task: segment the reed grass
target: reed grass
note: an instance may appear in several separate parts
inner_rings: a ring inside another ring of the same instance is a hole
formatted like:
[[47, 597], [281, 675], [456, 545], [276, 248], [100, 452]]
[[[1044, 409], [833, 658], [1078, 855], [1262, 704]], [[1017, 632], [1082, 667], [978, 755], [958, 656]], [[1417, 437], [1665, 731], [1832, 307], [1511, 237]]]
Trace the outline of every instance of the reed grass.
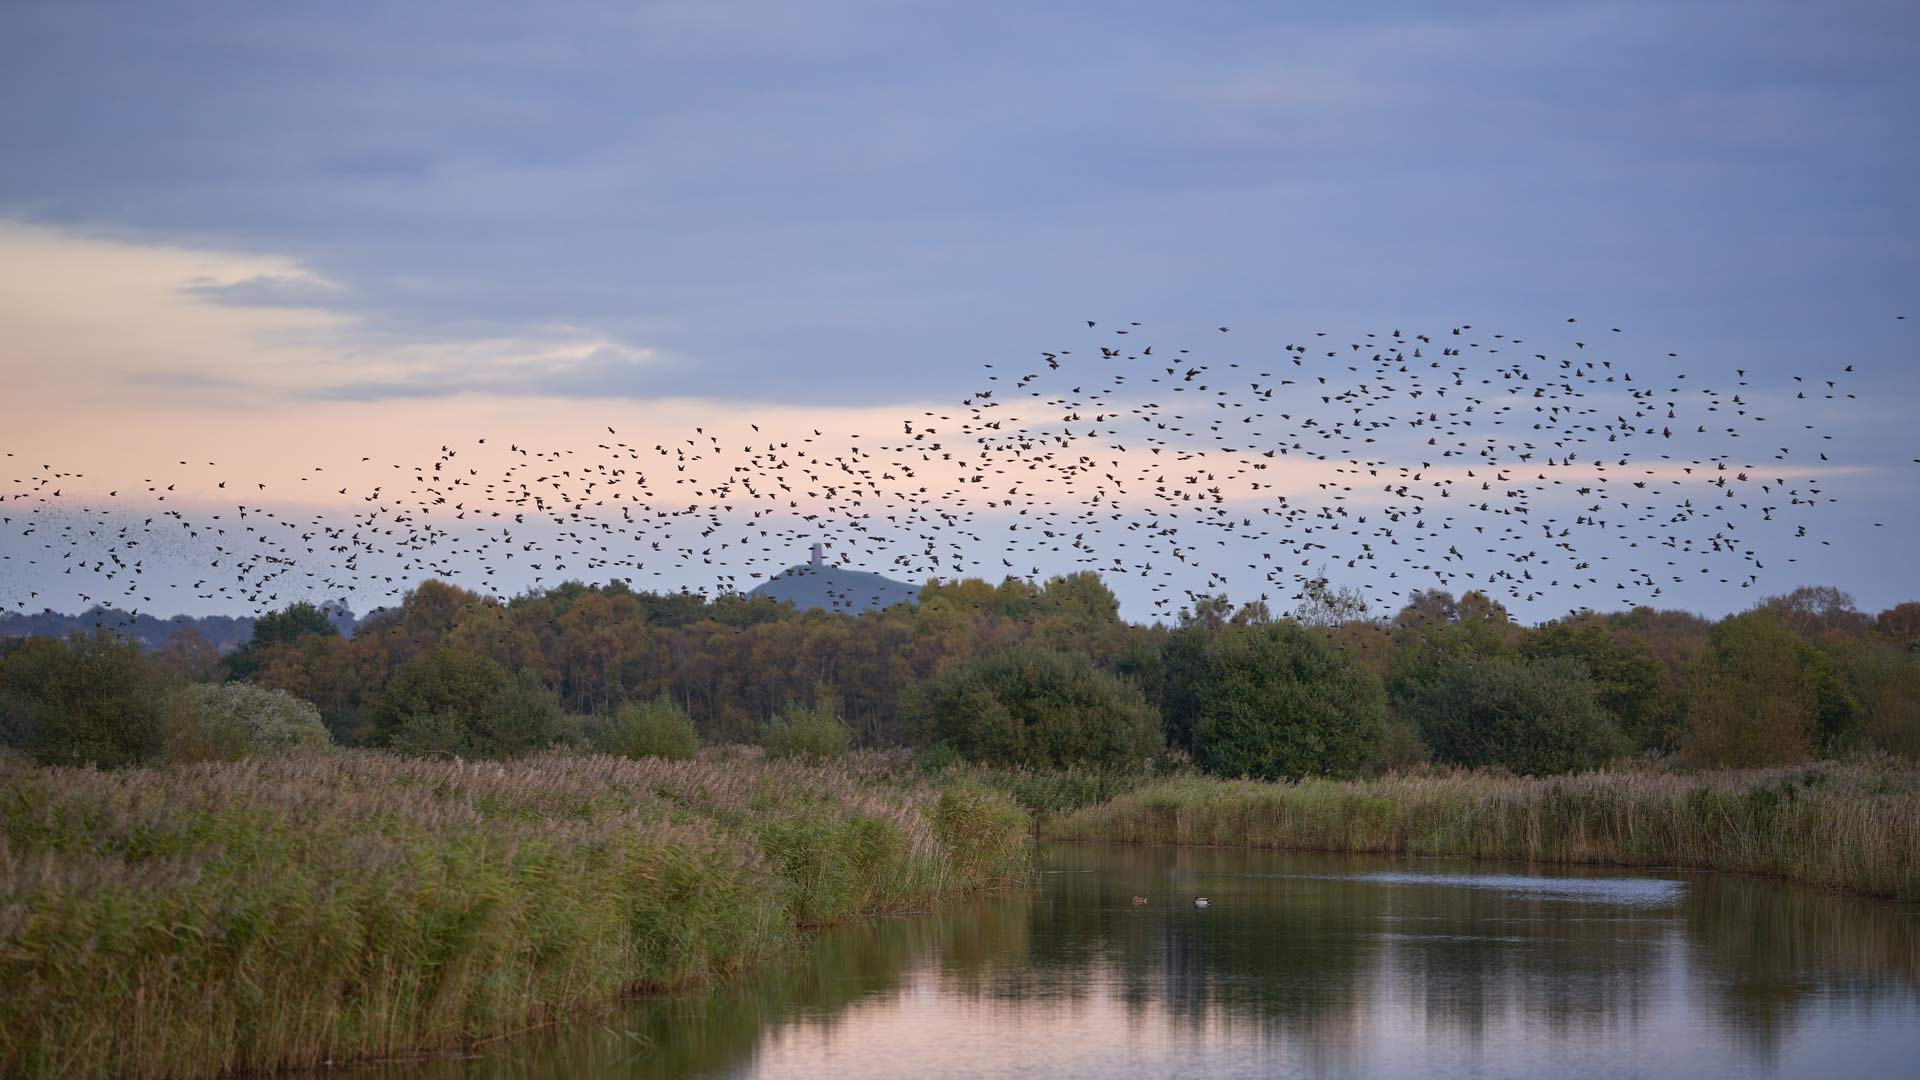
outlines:
[[944, 789], [864, 766], [816, 768], [727, 753], [684, 762], [559, 755], [513, 764], [407, 760], [367, 750], [120, 772], [38, 768], [0, 757], [0, 1076], [198, 1076], [299, 1067], [455, 1047], [599, 1005], [630, 992], [684, 985], [741, 970], [795, 948], [808, 924], [924, 906], [938, 897], [1022, 879], [1032, 855], [1029, 818], [1008, 798], [971, 785]]
[[1066, 840], [1207, 845], [1323, 851], [1394, 853], [1550, 862], [1665, 866], [1765, 874], [1901, 900], [1920, 900], [1920, 768], [1890, 759], [1795, 768], [1713, 772], [1607, 771], [1543, 778], [1475, 773], [1397, 776], [1349, 782], [1267, 783], [1186, 778], [1169, 780], [1042, 823], [1044, 836]]

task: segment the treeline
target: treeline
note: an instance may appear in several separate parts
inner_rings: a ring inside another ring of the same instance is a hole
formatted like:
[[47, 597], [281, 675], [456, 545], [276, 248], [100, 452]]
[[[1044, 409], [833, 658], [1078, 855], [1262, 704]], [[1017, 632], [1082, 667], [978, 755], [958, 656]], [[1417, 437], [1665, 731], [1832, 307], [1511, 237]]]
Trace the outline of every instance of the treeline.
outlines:
[[[32, 614], [0, 614], [0, 638], [47, 636], [63, 637], [76, 633], [88, 633], [96, 629], [110, 629], [119, 636], [130, 638], [151, 650], [161, 647], [181, 630], [191, 628], [201, 638], [223, 652], [249, 640], [254, 620], [243, 616], [215, 616], [195, 617], [180, 615], [165, 618], [103, 606], [96, 606], [72, 615], [47, 610]], [[343, 632], [351, 632], [351, 621], [340, 627]]]
[[[916, 603], [855, 615], [795, 609], [769, 600], [635, 592], [622, 585], [568, 585], [502, 602], [431, 580], [343, 637], [320, 610], [301, 604], [260, 620], [246, 646], [224, 657], [184, 630], [148, 657], [122, 651], [106, 636], [10, 643], [0, 658], [0, 734], [40, 760], [120, 763], [166, 756], [170, 730], [192, 730], [170, 685], [242, 682], [312, 704], [334, 742], [448, 756], [510, 757], [560, 743], [640, 755], [684, 756], [699, 744], [759, 742], [801, 756], [830, 756], [845, 745], [918, 747], [932, 762], [963, 759], [1002, 766], [1131, 770], [1185, 760], [1219, 776], [1351, 776], [1434, 763], [1555, 774], [1643, 756], [1702, 766], [1766, 766], [1866, 750], [1920, 756], [1920, 602], [1863, 614], [1837, 589], [1803, 588], [1717, 622], [1674, 610], [1582, 613], [1528, 628], [1483, 593], [1420, 592], [1390, 618], [1365, 618], [1355, 598], [1321, 587], [1294, 613], [1204, 599], [1174, 625], [1131, 625], [1096, 574], [1076, 574], [1042, 583], [965, 581], [927, 584]], [[149, 732], [117, 746], [109, 736], [118, 724]]]

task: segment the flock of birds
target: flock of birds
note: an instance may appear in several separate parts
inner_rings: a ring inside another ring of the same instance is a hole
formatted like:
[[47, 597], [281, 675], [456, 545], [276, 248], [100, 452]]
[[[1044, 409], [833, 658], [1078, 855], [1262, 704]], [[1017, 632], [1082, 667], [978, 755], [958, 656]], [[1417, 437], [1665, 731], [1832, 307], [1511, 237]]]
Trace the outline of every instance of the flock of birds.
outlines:
[[[894, 433], [761, 432], [757, 423], [624, 438], [613, 426], [573, 447], [538, 447], [484, 437], [415, 462], [340, 461], [263, 479], [214, 462], [136, 463], [146, 477], [116, 485], [8, 450], [0, 480], [0, 591], [4, 608], [37, 612], [49, 574], [73, 577], [67, 595], [136, 612], [192, 599], [262, 613], [301, 599], [385, 604], [430, 575], [495, 594], [567, 581], [623, 578], [643, 588], [743, 591], [781, 571], [812, 542], [824, 542], [833, 559], [903, 579], [1041, 577], [1043, 566], [1144, 579], [1157, 618], [1224, 591], [1294, 600], [1331, 580], [1356, 591], [1378, 612], [1419, 588], [1475, 589], [1519, 602], [1610, 594], [1610, 604], [1655, 603], [1671, 586], [1694, 579], [1752, 588], [1765, 568], [1753, 535], [1769, 529], [1797, 543], [1818, 545], [1834, 442], [1852, 402], [1852, 363], [1758, 387], [1738, 368], [1730, 385], [1702, 385], [1670, 352], [1629, 368], [1616, 327], [1590, 330], [1571, 317], [1552, 347], [1462, 324], [1427, 333], [1388, 331], [1246, 349], [1224, 325], [1186, 348], [1159, 342], [1141, 324], [1087, 321], [1078, 341], [1037, 352], [1028, 364], [985, 363], [980, 386], [952, 408], [902, 416]], [[317, 491], [324, 488], [338, 509], [289, 510]]]

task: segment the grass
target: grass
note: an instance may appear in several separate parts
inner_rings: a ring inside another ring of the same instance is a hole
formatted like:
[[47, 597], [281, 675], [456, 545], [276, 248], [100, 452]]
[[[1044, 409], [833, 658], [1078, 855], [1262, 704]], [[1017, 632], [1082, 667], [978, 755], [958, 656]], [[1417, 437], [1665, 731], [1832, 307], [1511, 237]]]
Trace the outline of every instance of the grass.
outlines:
[[942, 896], [1021, 880], [1031, 859], [1030, 819], [1014, 802], [974, 783], [936, 786], [858, 762], [823, 768], [767, 762], [753, 753], [711, 754], [690, 763], [559, 755], [510, 764], [412, 760], [352, 750], [236, 763], [111, 772], [38, 768], [0, 757], [0, 1070], [3, 1076], [173, 1076], [273, 1070], [457, 1047], [599, 1005], [634, 991], [680, 986], [736, 972], [795, 949], [808, 926], [873, 913], [921, 908]]
[[1349, 782], [1264, 783], [1186, 778], [1169, 780], [1044, 822], [1043, 833], [1055, 839], [1513, 859], [1544, 862], [1666, 866], [1766, 874], [1898, 900], [1920, 900], [1920, 767], [1886, 761], [1691, 774], [1653, 771], [1606, 771], [1547, 778], [1527, 778], [1485, 773], [1398, 776]]

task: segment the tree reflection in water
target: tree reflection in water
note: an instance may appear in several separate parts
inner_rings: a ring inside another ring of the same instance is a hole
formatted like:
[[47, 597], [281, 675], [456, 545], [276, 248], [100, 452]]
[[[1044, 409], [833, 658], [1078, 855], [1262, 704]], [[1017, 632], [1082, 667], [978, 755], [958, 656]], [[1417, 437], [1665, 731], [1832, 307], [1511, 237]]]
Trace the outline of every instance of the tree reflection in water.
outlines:
[[[908, 1025], [913, 1063], [887, 1062], [903, 1075], [961, 1065], [993, 1072], [992, 1052], [1017, 1066], [1024, 1044], [1058, 1053], [1130, 1040], [1181, 1040], [1188, 1055], [1230, 1044], [1243, 1059], [1273, 1055], [1308, 1073], [1420, 1071], [1394, 1065], [1440, 1048], [1450, 1061], [1516, 1061], [1511, 1052], [1608, 1055], [1655, 1039], [1677, 1042], [1671, 1070], [1681, 1075], [1690, 1060], [1773, 1069], [1788, 1039], [1836, 1020], [1892, 1040], [1920, 1035], [1920, 909], [1736, 876], [1209, 849], [1054, 845], [1031, 891], [962, 903], [931, 915], [866, 921], [830, 930], [794, 963], [707, 991], [633, 1001], [608, 1012], [477, 1049], [476, 1058], [390, 1064], [372, 1073], [423, 1077], [736, 1076], [776, 1065], [791, 1074], [901, 1048], [896, 1013], [929, 997], [939, 1007]], [[951, 1060], [960, 1027], [1004, 1034]], [[1190, 904], [1201, 893], [1214, 899], [1205, 911]]]

